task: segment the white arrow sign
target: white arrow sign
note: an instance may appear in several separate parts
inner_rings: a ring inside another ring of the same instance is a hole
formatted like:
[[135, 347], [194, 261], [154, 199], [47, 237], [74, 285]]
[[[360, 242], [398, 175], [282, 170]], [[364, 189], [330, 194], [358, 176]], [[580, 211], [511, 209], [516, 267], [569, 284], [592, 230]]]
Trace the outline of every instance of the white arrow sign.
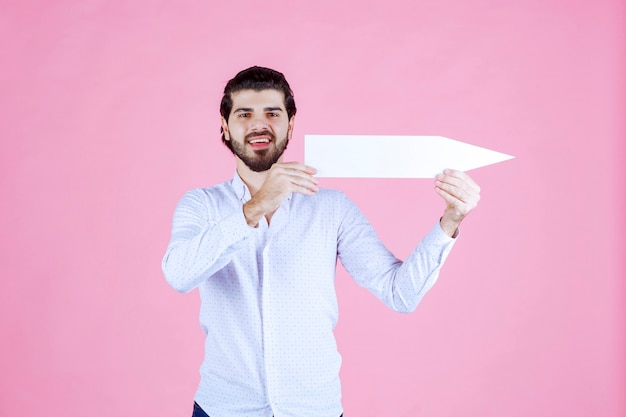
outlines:
[[305, 164], [317, 168], [318, 172], [315, 176], [322, 177], [385, 178], [432, 178], [447, 168], [465, 171], [515, 158], [509, 155], [439, 136], [384, 136], [362, 135], [305, 135]]

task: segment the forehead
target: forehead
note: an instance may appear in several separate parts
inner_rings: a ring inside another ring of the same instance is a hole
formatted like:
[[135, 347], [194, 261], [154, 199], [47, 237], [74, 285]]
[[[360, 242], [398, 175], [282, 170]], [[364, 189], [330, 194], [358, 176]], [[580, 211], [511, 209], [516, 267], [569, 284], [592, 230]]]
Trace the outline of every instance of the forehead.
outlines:
[[243, 89], [245, 90], [240, 90], [231, 94], [231, 99], [233, 104], [231, 112], [237, 110], [238, 108], [277, 107], [284, 109], [284, 95], [281, 91], [273, 89], [266, 89], [257, 91], [250, 89]]

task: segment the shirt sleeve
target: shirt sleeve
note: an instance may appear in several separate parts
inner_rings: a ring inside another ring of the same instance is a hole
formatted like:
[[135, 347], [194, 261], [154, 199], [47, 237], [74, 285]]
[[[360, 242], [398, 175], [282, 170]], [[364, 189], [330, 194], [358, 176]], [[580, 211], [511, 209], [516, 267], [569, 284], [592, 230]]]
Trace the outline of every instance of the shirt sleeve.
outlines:
[[171, 239], [162, 262], [162, 269], [168, 283], [176, 290], [180, 292], [189, 292], [206, 279], [225, 266], [232, 258], [233, 254], [243, 247], [242, 242], [250, 236], [254, 229], [248, 226], [241, 208], [230, 211], [218, 218], [211, 214], [209, 198], [203, 190], [197, 189], [186, 193], [177, 206], [174, 215]]
[[448, 236], [441, 228], [438, 221], [403, 263], [398, 259], [383, 245], [370, 223], [353, 203], [346, 197], [345, 215], [341, 223], [338, 238], [338, 255], [344, 267], [359, 285], [366, 288], [393, 310], [406, 313], [414, 311], [424, 295], [435, 284], [441, 268], [456, 240]]

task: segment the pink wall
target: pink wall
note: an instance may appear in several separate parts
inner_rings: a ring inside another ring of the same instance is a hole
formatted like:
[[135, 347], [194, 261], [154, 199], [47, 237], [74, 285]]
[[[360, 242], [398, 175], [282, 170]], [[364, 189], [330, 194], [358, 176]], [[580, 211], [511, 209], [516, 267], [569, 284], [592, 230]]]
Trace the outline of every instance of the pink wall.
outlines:
[[[413, 316], [394, 314], [339, 272], [340, 322], [336, 332], [343, 357], [344, 404], [347, 416], [396, 416], [617, 417], [626, 415], [624, 275], [624, 173], [626, 11], [622, 0], [575, 2], [560, 0], [493, 1], [320, 1], [299, 5], [292, 2], [172, 2], [84, 1], [22, 2], [4, 0], [0, 12], [1, 170], [0, 326], [3, 354], [0, 358], [0, 416], [33, 415], [37, 409], [56, 416], [110, 416], [189, 416], [202, 352], [202, 335], [197, 323], [198, 295], [179, 295], [166, 285], [159, 264], [167, 244], [174, 205], [186, 189], [217, 183], [232, 176], [235, 162], [219, 141], [218, 103], [224, 83], [237, 71], [252, 64], [272, 66], [286, 73], [296, 93], [299, 113], [287, 160], [301, 160], [303, 134], [439, 134], [514, 155], [517, 159], [471, 172], [483, 189], [481, 205], [469, 219], [436, 287]], [[444, 208], [427, 180], [334, 180], [324, 179], [323, 186], [343, 189], [358, 203], [396, 255], [405, 256]]]

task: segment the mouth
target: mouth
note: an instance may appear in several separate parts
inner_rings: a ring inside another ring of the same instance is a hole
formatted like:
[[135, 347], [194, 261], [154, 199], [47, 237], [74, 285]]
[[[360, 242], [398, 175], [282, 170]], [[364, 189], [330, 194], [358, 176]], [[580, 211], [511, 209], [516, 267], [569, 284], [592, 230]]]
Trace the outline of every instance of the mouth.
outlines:
[[256, 136], [249, 139], [248, 139], [247, 143], [254, 149], [264, 149], [268, 147], [271, 141], [271, 138], [267, 136], [261, 135], [263, 136]]

